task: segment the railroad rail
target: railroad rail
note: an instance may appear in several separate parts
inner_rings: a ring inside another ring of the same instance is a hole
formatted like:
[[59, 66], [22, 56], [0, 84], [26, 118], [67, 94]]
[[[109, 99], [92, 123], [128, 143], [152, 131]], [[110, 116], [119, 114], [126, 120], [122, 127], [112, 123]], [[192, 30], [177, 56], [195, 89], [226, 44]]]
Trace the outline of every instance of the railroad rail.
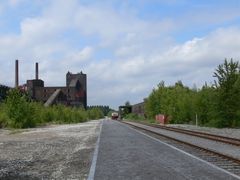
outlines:
[[213, 134], [202, 132], [190, 130], [183, 129], [179, 128], [163, 126], [164, 125], [153, 124], [142, 122], [138, 122], [138, 123], [149, 126], [163, 129], [176, 132], [185, 134], [193, 136], [202, 138], [219, 142], [233, 145], [238, 146], [240, 146], [240, 139], [228, 137], [219, 135]]
[[156, 138], [159, 139], [164, 142], [180, 149], [184, 151], [194, 155], [199, 158], [211, 163], [236, 175], [240, 178], [240, 159], [235, 158], [207, 148], [203, 147], [187, 142], [180, 140], [176, 138], [170, 137], [161, 133], [155, 132], [141, 126], [141, 127], [125, 121], [124, 123], [131, 126], [136, 129], [140, 130], [147, 134]]

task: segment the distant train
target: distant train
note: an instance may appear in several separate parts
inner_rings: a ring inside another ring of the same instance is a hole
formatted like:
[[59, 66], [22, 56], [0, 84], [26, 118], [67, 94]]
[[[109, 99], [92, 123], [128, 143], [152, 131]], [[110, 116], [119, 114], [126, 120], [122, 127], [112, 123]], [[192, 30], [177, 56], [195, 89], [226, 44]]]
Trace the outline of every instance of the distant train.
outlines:
[[111, 118], [115, 120], [117, 120], [119, 116], [120, 115], [116, 112], [114, 112], [111, 114]]

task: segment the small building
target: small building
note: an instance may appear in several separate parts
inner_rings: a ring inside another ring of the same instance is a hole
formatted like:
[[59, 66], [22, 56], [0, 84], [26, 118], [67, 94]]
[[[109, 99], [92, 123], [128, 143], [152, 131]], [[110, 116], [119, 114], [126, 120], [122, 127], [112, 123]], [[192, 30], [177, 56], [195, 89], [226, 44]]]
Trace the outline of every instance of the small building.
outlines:
[[137, 104], [132, 105], [132, 113], [137, 115], [145, 117], [143, 116], [145, 116], [144, 105], [146, 103], [142, 102]]

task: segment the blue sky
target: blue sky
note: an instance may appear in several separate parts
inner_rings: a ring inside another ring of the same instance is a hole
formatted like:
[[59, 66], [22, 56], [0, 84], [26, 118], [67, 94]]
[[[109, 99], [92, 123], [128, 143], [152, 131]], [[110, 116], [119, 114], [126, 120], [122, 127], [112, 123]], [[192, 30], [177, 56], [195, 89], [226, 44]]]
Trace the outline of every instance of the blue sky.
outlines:
[[164, 80], [169, 85], [179, 80], [191, 87], [195, 84], [200, 87], [206, 82], [213, 82], [212, 74], [217, 65], [223, 62], [224, 58], [233, 58], [239, 61], [240, 57], [240, 0], [140, 0], [136, 1], [124, 0], [40, 0], [1, 0], [0, 5], [0, 83], [13, 86], [14, 82], [14, 59], [20, 59], [20, 80], [21, 84], [34, 77], [34, 62], [38, 61], [40, 65], [40, 76], [47, 86], [63, 86], [65, 82], [65, 75], [69, 70], [74, 73], [82, 71], [88, 74], [88, 99], [89, 105], [109, 105], [114, 108], [128, 100], [133, 104], [142, 101], [160, 81]]

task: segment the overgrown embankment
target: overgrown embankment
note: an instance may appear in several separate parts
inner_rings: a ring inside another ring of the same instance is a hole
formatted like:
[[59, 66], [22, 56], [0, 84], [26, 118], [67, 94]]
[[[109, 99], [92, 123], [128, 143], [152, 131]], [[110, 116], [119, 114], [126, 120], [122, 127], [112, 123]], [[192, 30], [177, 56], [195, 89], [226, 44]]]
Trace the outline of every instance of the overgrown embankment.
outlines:
[[77, 108], [67, 107], [62, 105], [58, 105], [50, 107], [44, 107], [41, 103], [33, 102], [29, 99], [27, 95], [23, 93], [16, 89], [13, 89], [8, 92], [8, 95], [4, 103], [0, 104], [0, 127], [21, 128], [25, 128], [34, 127], [38, 125], [50, 123], [75, 123], [84, 122], [93, 119], [98, 119], [103, 117], [103, 113], [100, 109], [94, 108], [89, 110], [85, 110], [81, 108]]

